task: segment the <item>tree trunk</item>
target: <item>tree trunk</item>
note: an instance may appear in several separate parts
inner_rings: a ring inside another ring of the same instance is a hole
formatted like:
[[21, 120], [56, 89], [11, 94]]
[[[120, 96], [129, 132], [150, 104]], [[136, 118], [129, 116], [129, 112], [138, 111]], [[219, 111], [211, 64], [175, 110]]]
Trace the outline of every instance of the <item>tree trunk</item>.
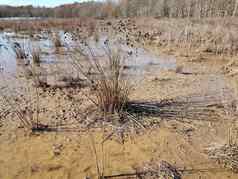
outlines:
[[233, 14], [233, 18], [235, 16], [237, 11], [238, 5], [238, 0], [236, 0], [235, 8], [234, 9]]

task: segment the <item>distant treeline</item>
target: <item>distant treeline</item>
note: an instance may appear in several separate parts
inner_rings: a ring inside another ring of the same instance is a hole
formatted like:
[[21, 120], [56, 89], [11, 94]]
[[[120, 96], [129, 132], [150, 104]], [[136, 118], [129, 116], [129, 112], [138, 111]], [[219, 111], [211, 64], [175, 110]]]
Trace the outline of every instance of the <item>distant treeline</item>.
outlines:
[[94, 1], [79, 3], [69, 4], [60, 6], [53, 8], [38, 7], [28, 6], [14, 7], [8, 6], [0, 6], [0, 17], [57, 17], [61, 18], [82, 17], [95, 17], [99, 18], [114, 17], [130, 17], [143, 16], [166, 17], [195, 17], [199, 18], [206, 17], [216, 17], [233, 16], [237, 16], [238, 0], [109, 0], [101, 2]]

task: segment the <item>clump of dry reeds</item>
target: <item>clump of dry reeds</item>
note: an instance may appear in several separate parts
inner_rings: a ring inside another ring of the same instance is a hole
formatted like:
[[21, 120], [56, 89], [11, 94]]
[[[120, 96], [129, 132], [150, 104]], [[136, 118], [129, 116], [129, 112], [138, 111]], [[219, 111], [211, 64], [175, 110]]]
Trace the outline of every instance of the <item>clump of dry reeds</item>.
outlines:
[[40, 64], [41, 60], [41, 49], [38, 47], [34, 47], [31, 49], [31, 53], [32, 59], [33, 64], [38, 65]]
[[95, 31], [93, 37], [95, 42], [99, 42], [99, 37], [100, 39], [99, 35], [99, 32], [97, 31]]
[[62, 43], [60, 35], [58, 33], [54, 33], [56, 34], [53, 34], [53, 42], [54, 46], [56, 49], [62, 47], [63, 47], [63, 43]]
[[[103, 114], [114, 114], [122, 112], [128, 101], [131, 88], [130, 83], [125, 79], [123, 77], [124, 70], [123, 65], [123, 59], [119, 51], [113, 51], [107, 47], [106, 54], [107, 54], [105, 59], [101, 59], [91, 54], [93, 53], [88, 54], [82, 53], [82, 49], [78, 49], [78, 54], [82, 54], [74, 57], [74, 64], [83, 75], [90, 83], [94, 91], [94, 98], [89, 98], [97, 107]], [[85, 66], [84, 62], [86, 62], [88, 67], [87, 69], [90, 69], [90, 71], [85, 71]], [[85, 59], [85, 61], [82, 60], [82, 55]], [[96, 74], [96, 77], [94, 76], [92, 74]]]
[[26, 59], [27, 58], [27, 54], [26, 49], [22, 45], [18, 43], [14, 43], [12, 48], [15, 54], [17, 59]]
[[121, 76], [122, 74], [122, 68], [121, 59], [120, 55], [115, 53], [116, 52], [111, 52], [114, 54], [109, 54], [108, 59], [109, 57], [108, 71], [102, 71], [98, 65], [100, 65], [101, 64], [97, 64], [101, 79], [97, 80], [96, 83], [97, 90], [96, 91], [97, 102], [100, 109], [104, 112], [109, 113], [120, 112], [123, 108], [124, 106], [127, 102], [130, 88], [128, 86], [127, 82], [123, 80]]
[[94, 36], [93, 35], [96, 31], [96, 22], [94, 21], [90, 21], [88, 27], [88, 34], [89, 38], [90, 36]]

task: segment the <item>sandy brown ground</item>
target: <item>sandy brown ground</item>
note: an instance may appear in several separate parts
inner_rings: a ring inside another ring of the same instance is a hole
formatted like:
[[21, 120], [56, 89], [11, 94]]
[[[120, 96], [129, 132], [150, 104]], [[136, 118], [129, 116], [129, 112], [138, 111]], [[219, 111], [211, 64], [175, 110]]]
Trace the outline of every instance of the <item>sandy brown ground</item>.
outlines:
[[[237, 179], [238, 175], [221, 167], [221, 166], [209, 158], [206, 152], [206, 148], [212, 145], [221, 145], [228, 142], [228, 132], [231, 128], [236, 129], [237, 123], [234, 116], [229, 113], [213, 120], [209, 120], [209, 115], [207, 120], [192, 120], [185, 122], [157, 118], [160, 123], [153, 128], [149, 128], [145, 130], [140, 134], [132, 134], [127, 137], [123, 145], [116, 136], [111, 139], [106, 141], [102, 147], [101, 143], [104, 134], [102, 129], [95, 129], [90, 132], [54, 132], [35, 134], [30, 134], [21, 129], [16, 121], [12, 121], [11, 116], [1, 122], [0, 129], [0, 179], [76, 179], [88, 177], [97, 178], [97, 172], [96, 163], [98, 162], [100, 166], [104, 166], [104, 174], [109, 175], [135, 172], [135, 167], [153, 159], [157, 161], [166, 160], [178, 168], [185, 171], [181, 177], [185, 179]], [[172, 71], [149, 72], [141, 83], [138, 85], [130, 96], [131, 100], [148, 101], [157, 101], [196, 94], [201, 95], [208, 94], [221, 101], [234, 99], [235, 95], [236, 82], [235, 78], [224, 75], [222, 68], [228, 61], [222, 57], [206, 54], [202, 57], [196, 54], [192, 55], [186, 55], [179, 51], [173, 51], [172, 54], [176, 56], [177, 60], [177, 66], [182, 66], [182, 70], [185, 74]], [[59, 119], [63, 117], [67, 120], [74, 121], [73, 115], [75, 119], [79, 118], [78, 113], [83, 112], [76, 109], [82, 109], [84, 105], [89, 103], [81, 92], [81, 89], [70, 89], [64, 91], [58, 90], [42, 93], [41, 105], [45, 107], [40, 116], [43, 121]], [[156, 53], [158, 49], [149, 48]], [[95, 153], [93, 145], [95, 145], [97, 156]]]
[[[220, 168], [214, 161], [209, 160], [205, 152], [205, 148], [214, 143], [223, 144], [227, 142], [228, 133], [228, 129], [237, 123], [231, 119], [218, 119], [214, 122], [204, 121], [192, 121], [188, 124], [174, 121], [168, 121], [164, 120], [157, 128], [145, 131], [143, 135], [134, 135], [127, 139], [125, 144], [121, 144], [114, 140], [107, 141], [104, 145], [104, 150], [102, 151], [100, 143], [102, 139], [100, 130], [92, 134], [97, 146], [97, 155], [99, 162], [103, 161], [106, 175], [133, 172], [134, 167], [152, 159], [161, 160], [165, 160], [182, 169], [194, 169], [195, 171], [191, 173], [184, 173], [183, 178], [230, 178], [234, 179], [238, 177], [237, 175]], [[0, 159], [1, 163], [0, 168], [0, 178], [18, 179], [29, 178], [73, 178], [82, 178], [86, 176], [96, 177], [96, 161], [92, 146], [92, 137], [86, 133], [48, 133], [36, 135], [24, 135], [23, 129], [18, 129], [11, 132], [3, 126], [1, 128]], [[210, 73], [217, 70], [221, 66], [208, 62], [198, 63], [182, 61], [185, 67], [194, 67], [200, 75], [183, 75], [172, 72], [162, 72], [158, 77], [159, 80], [152, 80], [158, 75], [148, 77], [134, 92], [131, 98], [139, 100], [154, 101], [164, 98], [168, 98], [187, 95], [195, 93], [202, 93], [203, 89], [208, 85], [210, 79], [214, 81], [210, 85], [216, 85], [216, 78], [211, 79], [210, 74], [204, 74], [205, 72]], [[60, 148], [60, 155], [54, 154], [55, 147]], [[60, 101], [65, 99], [59, 98], [55, 101], [60, 105]], [[196, 171], [196, 169], [205, 169], [205, 172]], [[68, 104], [63, 103], [61, 108]], [[201, 68], [205, 66], [209, 69]]]

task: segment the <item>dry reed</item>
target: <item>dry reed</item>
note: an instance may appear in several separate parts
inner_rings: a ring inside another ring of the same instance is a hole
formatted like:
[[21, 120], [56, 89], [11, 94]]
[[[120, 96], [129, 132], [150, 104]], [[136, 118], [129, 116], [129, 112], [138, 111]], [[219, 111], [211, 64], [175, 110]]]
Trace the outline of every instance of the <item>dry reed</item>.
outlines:
[[[124, 70], [123, 65], [123, 59], [118, 51], [112, 51], [109, 47], [105, 50], [106, 52], [106, 59], [101, 60], [93, 54], [92, 49], [89, 48], [89, 54], [83, 53], [82, 49], [76, 49], [78, 55], [74, 56], [74, 65], [88, 81], [91, 85], [94, 90], [94, 94], [95, 98], [89, 98], [98, 108], [104, 115], [109, 114], [113, 114], [122, 112], [128, 101], [131, 87], [129, 82], [125, 79], [123, 77]], [[88, 65], [83, 64], [82, 57], [84, 57], [85, 61]], [[85, 70], [87, 68], [84, 66], [88, 66], [88, 69], [90, 69], [90, 72]], [[92, 76], [92, 72], [98, 76]]]
[[38, 65], [40, 64], [41, 60], [41, 49], [38, 47], [34, 47], [31, 49], [31, 53], [32, 59], [33, 64]]
[[53, 42], [54, 46], [56, 49], [62, 47], [63, 47], [63, 46], [60, 35], [57, 33], [56, 32], [53, 36]]
[[27, 55], [25, 47], [18, 43], [14, 43], [12, 48], [15, 54], [17, 59], [26, 59], [27, 57]]

